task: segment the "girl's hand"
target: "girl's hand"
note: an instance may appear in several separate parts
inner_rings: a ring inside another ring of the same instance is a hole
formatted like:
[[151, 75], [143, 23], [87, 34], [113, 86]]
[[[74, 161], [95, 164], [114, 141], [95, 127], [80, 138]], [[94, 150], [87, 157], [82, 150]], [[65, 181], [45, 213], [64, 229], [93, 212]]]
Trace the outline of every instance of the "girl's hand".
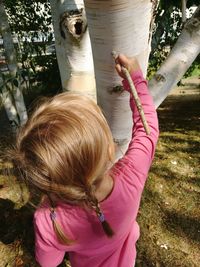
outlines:
[[115, 67], [120, 77], [124, 78], [123, 79], [127, 78], [124, 76], [124, 74], [122, 70], [122, 66], [126, 68], [129, 72], [130, 74], [135, 71], [140, 70], [140, 67], [138, 62], [136, 58], [134, 57], [130, 58], [126, 56], [123, 54], [119, 54], [117, 58], [115, 60], [116, 64]]

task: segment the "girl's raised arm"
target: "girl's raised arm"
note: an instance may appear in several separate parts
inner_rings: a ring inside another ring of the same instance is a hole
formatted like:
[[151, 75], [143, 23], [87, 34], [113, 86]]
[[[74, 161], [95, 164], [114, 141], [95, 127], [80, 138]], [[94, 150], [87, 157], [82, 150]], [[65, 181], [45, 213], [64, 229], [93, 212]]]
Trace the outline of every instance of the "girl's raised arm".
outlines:
[[[117, 58], [116, 67], [119, 75], [123, 78], [123, 74], [121, 71], [120, 65], [125, 66], [129, 71], [144, 110], [145, 116], [150, 129], [150, 135], [147, 135], [144, 128], [138, 111], [132, 96], [130, 93], [130, 107], [132, 111], [133, 125], [132, 138], [127, 151], [125, 155], [116, 165], [116, 167], [121, 165], [123, 167], [126, 163], [126, 167], [135, 173], [139, 173], [138, 177], [138, 181], [136, 178], [133, 182], [143, 187], [150, 167], [153, 159], [156, 145], [159, 133], [157, 115], [152, 98], [149, 92], [147, 85], [147, 81], [143, 77], [142, 72], [136, 59], [129, 59], [122, 55]], [[130, 91], [129, 85], [127, 80], [123, 80], [123, 86], [126, 91]]]

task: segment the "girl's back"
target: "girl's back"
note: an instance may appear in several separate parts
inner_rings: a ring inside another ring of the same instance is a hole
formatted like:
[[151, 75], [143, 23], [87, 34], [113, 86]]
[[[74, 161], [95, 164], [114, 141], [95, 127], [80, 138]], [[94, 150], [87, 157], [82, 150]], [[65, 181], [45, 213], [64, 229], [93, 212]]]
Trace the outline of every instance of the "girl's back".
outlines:
[[[131, 96], [130, 101], [130, 107], [133, 113], [133, 129], [132, 138], [125, 156], [121, 159], [109, 170], [108, 169], [113, 159], [114, 151], [114, 146], [111, 134], [107, 124], [99, 108], [89, 100], [83, 97], [63, 94], [56, 97], [38, 110], [33, 116], [19, 135], [17, 147], [18, 159], [15, 163], [23, 174], [28, 178], [30, 183], [41, 190], [48, 196], [42, 203], [36, 212], [34, 219], [36, 242], [36, 258], [42, 267], [54, 267], [61, 263], [65, 253], [68, 251], [72, 267], [133, 267], [136, 255], [135, 245], [139, 235], [139, 227], [136, 221], [141, 196], [149, 169], [154, 155], [158, 134], [158, 123], [155, 109], [145, 81], [136, 61], [121, 56], [117, 59], [132, 72], [132, 78], [140, 97], [151, 132], [147, 137], [139, 115]], [[128, 81], [123, 81], [124, 88], [129, 91]], [[120, 75], [120, 68], [117, 64], [117, 70]]]
[[[71, 265], [80, 267], [84, 266], [91, 267], [129, 266], [133, 267], [133, 263], [136, 255], [135, 244], [139, 236], [139, 228], [136, 219], [138, 206], [135, 201], [135, 197], [133, 193], [134, 188], [130, 184], [124, 177], [123, 173], [119, 171], [114, 177], [114, 187], [112, 192], [105, 200], [100, 203], [102, 209], [105, 217], [108, 221], [115, 233], [112, 238], [108, 238], [105, 234], [94, 211], [84, 209], [78, 206], [73, 206], [60, 202], [57, 203], [56, 212], [56, 217], [63, 229], [76, 243], [69, 246], [60, 244], [53, 229], [50, 215], [50, 206], [48, 202], [36, 211], [35, 215], [36, 235], [36, 257], [42, 266], [55, 267], [63, 258], [65, 252], [69, 251]], [[133, 177], [133, 173], [128, 171], [129, 177]], [[53, 259], [48, 254], [52, 252], [54, 256]], [[45, 236], [45, 243], [42, 237]]]

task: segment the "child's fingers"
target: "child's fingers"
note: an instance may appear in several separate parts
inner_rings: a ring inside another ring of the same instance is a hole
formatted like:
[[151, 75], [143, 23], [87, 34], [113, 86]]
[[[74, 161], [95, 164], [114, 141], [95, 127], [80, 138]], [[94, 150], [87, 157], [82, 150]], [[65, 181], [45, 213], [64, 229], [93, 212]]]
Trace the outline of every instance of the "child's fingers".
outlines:
[[122, 69], [120, 64], [116, 64], [115, 69], [116, 67], [117, 72], [120, 73], [122, 72]]
[[120, 76], [123, 78], [124, 78], [122, 71], [121, 65], [120, 64], [116, 64], [116, 66], [115, 67], [118, 74]]
[[119, 54], [118, 59], [117, 57], [118, 63], [127, 68], [129, 67], [129, 60], [125, 55], [121, 54]]

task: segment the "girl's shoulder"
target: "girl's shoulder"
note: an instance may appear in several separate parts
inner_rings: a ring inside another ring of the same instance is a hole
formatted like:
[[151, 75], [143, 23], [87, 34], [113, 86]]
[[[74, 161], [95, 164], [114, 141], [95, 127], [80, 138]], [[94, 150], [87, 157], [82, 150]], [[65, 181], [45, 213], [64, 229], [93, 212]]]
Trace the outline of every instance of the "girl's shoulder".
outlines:
[[46, 198], [45, 200], [41, 201], [37, 207], [34, 213], [34, 224], [38, 227], [40, 227], [40, 225], [44, 225], [45, 224], [46, 226], [49, 221], [50, 223], [50, 215], [51, 207], [48, 201], [47, 200]]
[[[87, 212], [86, 210], [81, 207], [77, 206], [74, 206], [61, 201], [57, 201], [56, 206], [54, 209], [55, 213], [56, 219], [62, 222], [63, 220], [65, 221], [72, 218], [75, 219], [73, 218], [85, 217], [85, 215]], [[40, 223], [38, 224], [44, 223], [48, 225], [49, 222], [51, 226], [52, 224], [52, 220], [51, 216], [52, 208], [50, 201], [49, 202], [48, 198], [44, 198], [37, 207], [37, 208], [34, 213], [34, 219], [35, 223]]]

